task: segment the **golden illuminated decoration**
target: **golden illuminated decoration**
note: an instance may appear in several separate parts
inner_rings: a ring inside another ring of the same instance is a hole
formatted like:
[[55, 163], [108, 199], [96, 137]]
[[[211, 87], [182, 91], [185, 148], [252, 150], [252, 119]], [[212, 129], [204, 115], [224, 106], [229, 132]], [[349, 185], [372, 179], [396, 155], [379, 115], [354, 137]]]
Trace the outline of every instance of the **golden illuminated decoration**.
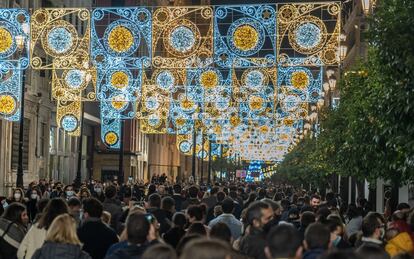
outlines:
[[251, 96], [249, 99], [249, 106], [251, 110], [258, 110], [262, 108], [263, 106], [263, 98], [262, 98], [258, 96]]
[[[90, 14], [88, 10], [83, 8], [73, 9], [63, 9], [56, 8], [52, 9], [38, 9], [32, 15], [31, 24], [30, 59], [30, 63], [33, 69], [67, 69], [84, 68], [89, 65], [90, 41]], [[73, 24], [77, 23], [84, 27], [83, 34], [80, 34]], [[40, 46], [45, 51], [46, 57], [37, 50]], [[67, 22], [70, 16], [72, 23]]]
[[219, 79], [217, 73], [214, 71], [209, 70], [207, 71], [206, 71], [201, 74], [200, 81], [201, 86], [202, 86], [209, 89], [214, 88], [218, 85], [219, 81]]
[[122, 89], [128, 86], [129, 82], [129, 77], [125, 72], [121, 71], [115, 71], [111, 76], [111, 85], [114, 87], [118, 89]]
[[12, 115], [16, 108], [16, 102], [14, 98], [12, 96], [8, 95], [0, 95], [0, 114], [7, 115]]
[[113, 28], [109, 34], [108, 40], [108, 44], [113, 51], [120, 52], [124, 52], [129, 50], [132, 46], [134, 42], [134, 38], [133, 35], [130, 30], [123, 26], [118, 26], [114, 28]]
[[121, 110], [126, 107], [126, 106], [128, 103], [123, 95], [117, 95], [112, 98], [111, 103], [112, 107], [117, 110]]
[[239, 49], [243, 51], [247, 51], [252, 49], [255, 48], [258, 42], [259, 37], [258, 36], [258, 32], [252, 26], [248, 25], [242, 25], [237, 28], [234, 33], [233, 38], [235, 46]]
[[108, 134], [107, 132], [104, 138], [107, 145], [111, 146], [115, 145], [118, 141], [118, 135], [116, 133], [112, 132], [108, 132]]
[[238, 116], [232, 116], [230, 119], [230, 124], [234, 127], [238, 126], [240, 124], [241, 120]]
[[194, 102], [186, 98], [185, 99], [181, 101], [181, 107], [188, 110], [189, 109], [193, 108], [195, 104], [194, 103]]
[[309, 84], [309, 78], [306, 72], [302, 71], [294, 71], [291, 77], [291, 85], [298, 89], [302, 89], [306, 88]]
[[0, 53], [6, 52], [7, 51], [11, 48], [13, 43], [13, 39], [11, 33], [6, 29], [2, 27], [0, 27]]
[[64, 129], [69, 135], [74, 136], [80, 136], [80, 121], [81, 115], [82, 103], [79, 96], [77, 100], [70, 101], [62, 100], [57, 99], [56, 121], [60, 127]]

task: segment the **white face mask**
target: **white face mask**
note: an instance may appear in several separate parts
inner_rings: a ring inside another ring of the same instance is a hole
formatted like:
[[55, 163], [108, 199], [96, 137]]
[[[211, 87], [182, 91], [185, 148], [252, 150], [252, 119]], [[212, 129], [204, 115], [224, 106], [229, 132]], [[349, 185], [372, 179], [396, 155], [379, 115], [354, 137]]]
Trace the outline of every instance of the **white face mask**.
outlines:
[[31, 194], [31, 199], [37, 199], [37, 195], [38, 194], [35, 193]]
[[73, 191], [66, 191], [66, 195], [69, 196], [73, 196]]
[[18, 200], [21, 198], [21, 194], [19, 193], [15, 193], [14, 196], [15, 199]]
[[100, 193], [102, 192], [102, 189], [100, 188], [95, 188], [95, 192]]

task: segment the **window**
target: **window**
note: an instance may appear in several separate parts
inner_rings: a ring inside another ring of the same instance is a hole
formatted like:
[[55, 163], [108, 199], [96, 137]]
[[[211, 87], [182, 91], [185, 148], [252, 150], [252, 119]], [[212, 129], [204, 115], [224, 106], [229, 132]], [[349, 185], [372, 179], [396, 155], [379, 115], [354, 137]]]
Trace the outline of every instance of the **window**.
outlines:
[[40, 156], [44, 157], [46, 154], [45, 144], [46, 142], [46, 133], [47, 127], [46, 123], [41, 122], [43, 123], [40, 124], [39, 133], [39, 143], [37, 149], [37, 155]]
[[52, 153], [56, 153], [56, 136], [57, 128], [52, 126], [50, 129], [49, 144], [49, 152]]
[[[14, 122], [13, 124], [12, 135], [12, 169], [13, 169], [17, 170], [18, 166], [19, 148], [19, 137], [20, 123], [18, 122]], [[28, 170], [29, 139], [30, 135], [29, 133], [30, 131], [30, 123], [31, 121], [25, 117], [24, 121], [23, 136], [23, 170]]]

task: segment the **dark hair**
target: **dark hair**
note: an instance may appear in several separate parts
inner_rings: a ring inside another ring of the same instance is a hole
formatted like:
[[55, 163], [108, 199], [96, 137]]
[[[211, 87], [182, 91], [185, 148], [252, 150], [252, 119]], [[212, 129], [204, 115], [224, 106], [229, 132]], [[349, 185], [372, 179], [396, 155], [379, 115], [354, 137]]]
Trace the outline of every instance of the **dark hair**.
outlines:
[[184, 236], [183, 236], [179, 242], [178, 243], [176, 249], [178, 255], [181, 255], [184, 248], [187, 244], [188, 243], [192, 240], [200, 238], [201, 236], [197, 234], [188, 234]]
[[333, 251], [321, 256], [320, 258], [323, 259], [360, 259], [360, 257], [352, 251], [346, 251], [348, 250], [343, 251], [339, 250], [341, 251]]
[[68, 206], [71, 207], [81, 206], [82, 205], [79, 199], [80, 198], [74, 197], [73, 197], [69, 199], [68, 202]]
[[247, 209], [246, 216], [248, 224], [252, 225], [254, 220], [261, 220], [262, 214], [262, 209], [266, 209], [270, 208], [270, 205], [264, 202], [260, 201], [256, 201], [249, 205], [249, 206]]
[[42, 213], [47, 205], [49, 201], [49, 199], [47, 198], [43, 198], [39, 200], [36, 205], [38, 212], [38, 213]]
[[401, 253], [396, 255], [391, 258], [393, 259], [412, 259], [413, 257], [410, 253], [406, 252], [407, 253]]
[[399, 203], [396, 208], [396, 210], [410, 209], [410, 205], [407, 203]]
[[198, 234], [204, 236], [208, 235], [205, 227], [202, 223], [194, 223], [192, 224], [191, 224], [187, 231], [187, 234]]
[[221, 206], [222, 206], [223, 213], [229, 214], [233, 212], [234, 208], [234, 202], [231, 198], [228, 198], [224, 199]]
[[188, 190], [189, 197], [192, 198], [197, 198], [199, 190], [196, 186], [190, 186]]
[[114, 198], [117, 192], [116, 187], [113, 185], [109, 185], [105, 188], [104, 193], [105, 197], [109, 199], [110, 199]]
[[215, 186], [211, 188], [210, 193], [212, 195], [213, 195], [219, 192], [219, 187]]
[[99, 218], [102, 216], [103, 210], [103, 206], [101, 202], [98, 199], [94, 198], [88, 198], [83, 201], [83, 208], [84, 212], [88, 213], [90, 217]]
[[226, 195], [223, 191], [221, 191], [217, 193], [216, 198], [217, 196], [217, 201], [220, 202], [221, 202], [225, 199]]
[[282, 224], [275, 227], [271, 230], [267, 237], [267, 245], [273, 258], [291, 258], [295, 257], [297, 251], [300, 247], [302, 243], [302, 239], [297, 229], [290, 225], [286, 224]]
[[174, 207], [175, 209], [175, 200], [171, 197], [164, 197], [163, 199], [162, 197], [161, 204], [161, 208], [165, 210], [171, 211]]
[[219, 239], [230, 243], [231, 241], [232, 234], [230, 228], [224, 223], [220, 222], [213, 225], [210, 231], [210, 237]]
[[201, 207], [197, 205], [192, 205], [187, 208], [187, 213], [190, 217], [194, 217], [197, 221], [199, 221], [203, 219], [203, 211], [202, 207]]
[[365, 216], [362, 222], [361, 230], [364, 237], [369, 237], [373, 235], [376, 229], [380, 227], [381, 225], [380, 221], [379, 223], [379, 219], [376, 214], [370, 213], [366, 216]]
[[183, 259], [193, 259], [196, 254], [197, 259], [225, 259], [230, 257], [232, 253], [230, 246], [226, 243], [220, 240], [214, 239], [201, 238], [192, 240], [185, 245], [183, 252], [180, 258]]
[[62, 214], [68, 213], [69, 211], [68, 207], [65, 201], [61, 198], [54, 198], [49, 201], [44, 210], [43, 214], [39, 220], [38, 228], [43, 228], [47, 230], [52, 223], [54, 219], [58, 216]]
[[275, 211], [282, 208], [281, 207], [277, 202], [276, 202], [268, 198], [264, 198], [266, 199], [262, 199], [262, 201], [268, 204], [272, 207], [273, 211]]
[[300, 221], [302, 227], [306, 229], [308, 226], [316, 221], [316, 218], [314, 213], [310, 211], [304, 211], [302, 215]]
[[310, 200], [315, 199], [321, 200], [321, 197], [317, 194], [313, 194], [312, 196], [311, 194]]
[[158, 193], [155, 193], [151, 194], [148, 198], [149, 206], [152, 207], [160, 208], [161, 204], [161, 197]]
[[26, 208], [23, 204], [16, 202], [15, 202], [6, 207], [6, 208], [2, 216], [2, 218], [21, 225], [24, 225], [21, 218], [21, 214], [26, 210]]
[[356, 251], [360, 258], [367, 259], [390, 259], [390, 258], [389, 254], [385, 252], [384, 248], [378, 247], [379, 246], [367, 245], [361, 245]]
[[153, 245], [146, 249], [142, 256], [139, 258], [144, 259], [155, 259], [153, 258], [160, 259], [176, 259], [177, 255], [175, 251], [170, 245], [163, 244], [159, 243], [161, 244], [157, 244]]
[[318, 223], [313, 223], [309, 225], [305, 232], [305, 240], [309, 249], [314, 249], [318, 248], [327, 249], [329, 245], [330, 241], [330, 232], [327, 226], [317, 222]]
[[173, 217], [173, 221], [174, 225], [179, 227], [183, 229], [184, 229], [187, 223], [187, 220], [185, 214], [181, 212], [176, 212]]
[[355, 204], [352, 203], [348, 205], [347, 213], [346, 213], [349, 219], [355, 218], [359, 216], [362, 216], [362, 212], [361, 211]]
[[147, 236], [149, 232], [150, 228], [150, 223], [148, 219], [146, 214], [143, 214], [135, 212], [136, 213], [131, 213], [128, 217], [126, 223], [128, 242], [129, 242], [133, 244], [142, 244], [146, 242], [147, 240]]
[[175, 193], [181, 194], [182, 189], [181, 185], [177, 184], [176, 183], [173, 187], [174, 194]]

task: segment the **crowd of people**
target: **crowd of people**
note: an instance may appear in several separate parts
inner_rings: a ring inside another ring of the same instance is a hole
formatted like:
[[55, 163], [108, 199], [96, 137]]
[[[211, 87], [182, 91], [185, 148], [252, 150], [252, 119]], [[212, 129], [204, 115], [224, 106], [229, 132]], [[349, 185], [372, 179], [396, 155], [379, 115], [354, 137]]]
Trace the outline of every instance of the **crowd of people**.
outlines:
[[171, 184], [164, 178], [158, 177], [148, 184], [89, 181], [78, 188], [72, 185], [43, 181], [31, 183], [26, 190], [15, 188], [11, 196], [1, 200], [0, 213], [0, 258], [69, 259], [75, 258], [112, 259], [122, 258], [163, 259], [196, 259], [276, 258], [331, 259], [353, 258], [370, 259], [397, 259], [414, 258], [414, 212], [407, 203], [400, 203], [392, 214], [383, 214], [370, 211], [366, 199], [358, 199], [357, 204], [343, 204], [337, 194], [330, 192], [322, 196], [315, 191], [308, 191], [290, 186], [276, 186], [270, 183], [218, 182], [210, 185], [189, 183]]

